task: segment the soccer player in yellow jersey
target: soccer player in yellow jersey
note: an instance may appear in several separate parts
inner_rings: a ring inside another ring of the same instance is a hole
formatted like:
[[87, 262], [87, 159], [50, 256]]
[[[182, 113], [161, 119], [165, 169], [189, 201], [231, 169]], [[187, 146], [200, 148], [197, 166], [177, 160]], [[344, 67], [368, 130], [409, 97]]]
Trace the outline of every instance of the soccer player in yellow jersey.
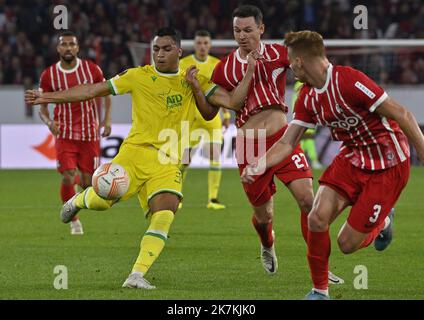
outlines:
[[[198, 70], [192, 66], [185, 72], [179, 70], [179, 59], [182, 53], [180, 42], [181, 38], [179, 32], [170, 28], [163, 28], [158, 31], [153, 41], [153, 59], [155, 64], [129, 69], [105, 82], [75, 86], [69, 90], [45, 93], [34, 90], [28, 90], [25, 95], [26, 103], [31, 104], [75, 102], [87, 100], [100, 96], [130, 93], [132, 97], [132, 129], [112, 162], [122, 166], [127, 172], [130, 178], [129, 190], [119, 201], [126, 200], [136, 194], [149, 222], [149, 226], [141, 241], [139, 254], [129, 276], [122, 286], [126, 287], [150, 289], [156, 288], [143, 278], [163, 249], [176, 211], [182, 197], [180, 163], [174, 161], [181, 153], [168, 154], [164, 148], [168, 142], [164, 137], [171, 132], [178, 138], [177, 144], [181, 144], [182, 124], [194, 120], [196, 105], [206, 119], [212, 119], [219, 111], [219, 107], [223, 107], [235, 109], [243, 104], [253, 75], [256, 63], [251, 54], [248, 72], [237, 88], [230, 93], [210, 82], [207, 78], [200, 75], [196, 77]], [[102, 199], [89, 187], [66, 202], [61, 209], [61, 220], [67, 224], [82, 208], [100, 211], [109, 209], [116, 201]], [[162, 161], [168, 157], [170, 161]]]
[[[183, 184], [185, 180], [190, 160], [190, 155], [191, 149], [197, 145], [203, 136], [204, 147], [203, 152], [209, 158], [210, 164], [208, 175], [208, 199], [207, 208], [217, 210], [226, 208], [223, 204], [218, 201], [218, 195], [222, 172], [221, 171], [221, 148], [223, 140], [222, 131], [222, 126], [228, 127], [231, 116], [230, 112], [224, 109], [223, 113], [224, 119], [222, 121], [219, 112], [211, 121], [206, 121], [202, 116], [198, 110], [196, 110], [194, 123], [190, 126], [190, 132], [198, 132], [197, 139], [190, 140], [190, 144], [183, 157], [183, 162], [181, 167]], [[208, 54], [211, 48], [211, 34], [206, 30], [199, 30], [195, 32], [194, 45], [194, 54], [187, 56], [180, 60], [180, 67], [183, 71], [194, 64], [199, 70], [198, 73], [210, 79], [213, 71], [216, 65], [220, 60]], [[179, 206], [182, 207], [182, 201]]]

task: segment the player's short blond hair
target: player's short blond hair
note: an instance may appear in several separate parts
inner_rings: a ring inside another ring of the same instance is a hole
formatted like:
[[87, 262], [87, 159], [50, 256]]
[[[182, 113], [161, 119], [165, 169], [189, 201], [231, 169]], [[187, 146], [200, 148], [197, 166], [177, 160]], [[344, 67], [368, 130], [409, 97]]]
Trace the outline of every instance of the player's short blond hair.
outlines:
[[302, 55], [306, 55], [310, 57], [325, 57], [325, 49], [324, 45], [323, 38], [319, 33], [313, 31], [307, 30], [295, 32], [289, 32], [285, 34], [285, 45], [291, 48], [297, 54]]

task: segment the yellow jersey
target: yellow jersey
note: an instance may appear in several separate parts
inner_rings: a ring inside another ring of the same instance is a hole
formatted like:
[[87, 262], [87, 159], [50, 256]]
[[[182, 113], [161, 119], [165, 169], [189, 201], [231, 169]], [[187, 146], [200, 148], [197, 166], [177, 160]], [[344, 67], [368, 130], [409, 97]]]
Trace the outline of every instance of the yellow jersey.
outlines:
[[209, 54], [207, 58], [204, 62], [197, 60], [194, 54], [181, 58], [180, 63], [180, 70], [185, 72], [187, 68], [193, 65], [195, 65], [199, 70], [199, 74], [204, 76], [209, 79], [211, 78], [214, 69], [216, 65], [220, 60], [217, 58], [210, 55]]
[[[185, 79], [185, 71], [174, 73], [162, 73], [156, 70], [155, 66], [149, 65], [141, 67], [131, 68], [108, 80], [108, 84], [113, 95], [121, 95], [126, 93], [130, 93], [132, 97], [132, 127], [124, 143], [140, 146], [151, 146], [159, 150], [164, 150], [167, 144], [177, 143], [180, 145], [184, 125], [193, 121], [197, 109], [193, 93], [189, 85]], [[208, 99], [218, 87], [201, 74], [198, 78], [202, 91]], [[178, 161], [182, 155], [178, 151]], [[174, 141], [176, 137], [179, 141]], [[172, 157], [177, 156], [172, 153]]]

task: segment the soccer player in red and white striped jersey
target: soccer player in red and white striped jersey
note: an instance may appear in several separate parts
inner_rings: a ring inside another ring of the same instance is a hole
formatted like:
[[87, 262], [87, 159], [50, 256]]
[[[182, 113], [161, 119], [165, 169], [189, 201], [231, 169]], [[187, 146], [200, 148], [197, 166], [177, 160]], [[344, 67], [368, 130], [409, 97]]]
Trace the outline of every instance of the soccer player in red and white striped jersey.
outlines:
[[[296, 103], [294, 119], [282, 138], [259, 164], [266, 163], [267, 168], [289, 156], [306, 129], [320, 125], [329, 127], [334, 140], [343, 141], [341, 151], [319, 180], [320, 186], [308, 219], [309, 226], [308, 239], [308, 259], [314, 288], [305, 298], [314, 300], [329, 299], [327, 275], [331, 246], [329, 234], [329, 226], [346, 207], [352, 206], [349, 216], [338, 234], [338, 245], [343, 253], [352, 253], [373, 243], [377, 250], [383, 250], [391, 243], [393, 219], [392, 209], [408, 181], [410, 166], [408, 138], [415, 147], [422, 162], [424, 162], [424, 137], [414, 116], [402, 106], [389, 97], [383, 89], [363, 73], [350, 67], [333, 65], [326, 59], [323, 39], [319, 33], [308, 31], [286, 33], [285, 43], [288, 47], [291, 66], [297, 78], [304, 83]], [[249, 166], [243, 174], [243, 180], [247, 182], [254, 181], [255, 166]]]
[[[54, 118], [50, 119], [47, 104], [41, 105], [40, 116], [49, 129], [56, 138], [55, 142], [57, 161], [57, 169], [62, 175], [61, 189], [60, 193], [63, 202], [69, 200], [75, 193], [74, 189], [77, 168], [80, 172], [80, 183], [83, 188], [90, 186], [92, 174], [99, 164], [100, 154], [99, 109], [95, 99], [76, 103], [57, 103], [54, 108]], [[41, 75], [39, 89], [43, 92], [49, 92], [65, 90], [80, 84], [87, 84], [105, 81], [101, 69], [94, 63], [88, 60], [82, 60], [77, 57], [79, 49], [77, 38], [74, 33], [68, 31], [61, 34], [58, 39], [57, 51], [60, 56], [60, 61], [46, 68]], [[110, 116], [110, 97], [105, 97], [105, 114], [103, 123], [104, 129], [101, 136], [109, 136], [111, 131]], [[71, 224], [71, 234], [83, 234], [82, 226], [77, 216]]]
[[[255, 157], [260, 156], [276, 142], [280, 139], [287, 127], [286, 115], [288, 108], [285, 103], [285, 92], [286, 72], [289, 67], [287, 48], [280, 44], [265, 44], [260, 41], [265, 28], [262, 13], [258, 7], [250, 5], [242, 5], [233, 11], [233, 27], [234, 35], [239, 47], [225, 58], [216, 66], [212, 77], [212, 81], [230, 91], [239, 84], [246, 72], [247, 66], [247, 55], [254, 50], [258, 51], [263, 58], [257, 62], [255, 74], [249, 92], [244, 105], [236, 114], [236, 125], [239, 129], [236, 144], [236, 153], [238, 166], [241, 174], [243, 170]], [[260, 238], [261, 244], [261, 260], [266, 271], [270, 274], [274, 274], [277, 270], [277, 259], [274, 248], [273, 213], [273, 194], [277, 191], [273, 180], [274, 176], [284, 183], [296, 200], [300, 209], [302, 235], [306, 242], [307, 230], [307, 216], [313, 204], [312, 173], [302, 149], [297, 145], [290, 157], [286, 160], [276, 164], [257, 178], [253, 184], [243, 183], [243, 187], [254, 212], [252, 222]], [[329, 273], [334, 283], [343, 283], [341, 279]], [[261, 133], [265, 133], [265, 137], [261, 138]]]

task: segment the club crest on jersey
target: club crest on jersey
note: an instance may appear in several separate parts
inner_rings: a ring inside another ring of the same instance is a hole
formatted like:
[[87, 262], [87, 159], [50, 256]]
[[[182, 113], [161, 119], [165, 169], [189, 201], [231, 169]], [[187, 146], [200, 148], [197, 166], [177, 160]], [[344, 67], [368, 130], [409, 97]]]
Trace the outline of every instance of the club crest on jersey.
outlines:
[[333, 121], [331, 124], [332, 127], [346, 130], [350, 130], [350, 128], [356, 127], [358, 124], [359, 123], [359, 119], [357, 117], [351, 116], [349, 117], [345, 117], [345, 119], [336, 121]]

